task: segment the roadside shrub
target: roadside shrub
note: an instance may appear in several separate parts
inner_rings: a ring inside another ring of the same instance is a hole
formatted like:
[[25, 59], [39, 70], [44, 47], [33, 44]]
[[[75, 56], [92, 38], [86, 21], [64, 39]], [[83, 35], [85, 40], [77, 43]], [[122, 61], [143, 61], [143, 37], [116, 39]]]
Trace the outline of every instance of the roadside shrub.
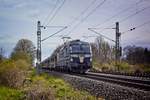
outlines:
[[101, 70], [104, 72], [109, 71], [109, 68], [107, 66], [103, 66]]
[[36, 77], [32, 78], [32, 82], [29, 86], [25, 87], [25, 91], [24, 89], [26, 95], [26, 99], [29, 100], [55, 100], [55, 94], [54, 90], [50, 87], [49, 86], [48, 82], [41, 76], [34, 76]]
[[24, 100], [24, 95], [20, 90], [14, 89], [8, 87], [0, 86], [0, 100]]
[[144, 73], [150, 73], [150, 64], [140, 64], [136, 66], [142, 67], [140, 68], [142, 69]]
[[15, 52], [11, 54], [11, 59], [15, 61], [19, 60], [23, 60], [27, 62], [28, 64], [32, 65], [32, 59], [30, 55], [22, 51], [17, 51], [19, 52]]
[[15, 61], [15, 63], [16, 67], [22, 70], [26, 71], [30, 69], [30, 64], [29, 64], [24, 60], [19, 60]]
[[120, 72], [131, 72], [132, 70], [132, 68], [128, 63], [124, 62], [118, 62], [116, 66], [116, 68], [118, 68]]
[[25, 78], [25, 74], [24, 70], [20, 69], [22, 68], [16, 67], [19, 66], [19, 62], [17, 66], [16, 63], [14, 61], [10, 60], [6, 60], [4, 61], [0, 64], [0, 83], [3, 85], [11, 87], [18, 88], [23, 84]]
[[73, 88], [70, 84], [66, 82], [62, 79], [55, 77], [51, 76], [47, 77], [48, 76], [44, 75], [45, 79], [46, 77], [48, 81], [50, 86], [56, 90], [56, 96], [58, 100], [95, 100], [97, 99], [86, 92], [83, 92], [82, 90], [82, 92], [78, 90]]

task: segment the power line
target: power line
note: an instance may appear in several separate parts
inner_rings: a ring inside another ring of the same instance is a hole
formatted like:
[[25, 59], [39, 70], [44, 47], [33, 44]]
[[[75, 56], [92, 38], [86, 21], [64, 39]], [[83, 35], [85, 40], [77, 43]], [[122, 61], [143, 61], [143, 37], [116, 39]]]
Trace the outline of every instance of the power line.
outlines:
[[[89, 11], [88, 10], [91, 6], [92, 5], [98, 0], [94, 0], [81, 12], [77, 18], [78, 19], [83, 15], [87, 12], [85, 11]], [[70, 26], [77, 20], [75, 19], [71, 21], [68, 25], [69, 26]]]
[[[92, 26], [94, 27], [102, 25], [107, 22], [108, 22], [112, 19], [125, 12], [132, 8], [134, 7], [132, 6], [136, 6], [135, 5], [134, 3], [133, 5], [132, 5], [129, 7], [125, 9], [124, 9], [117, 13], [112, 16], [104, 21], [105, 22]], [[142, 0], [140, 0], [140, 1], [136, 3], [136, 5], [138, 4], [142, 2]]]
[[[60, 6], [58, 7], [53, 15], [48, 21], [48, 23], [44, 26], [44, 30], [46, 27], [55, 28], [61, 28], [61, 29], [49, 36], [41, 40], [41, 42], [44, 41], [53, 36], [56, 34], [57, 34], [67, 28], [67, 26], [63, 27], [65, 26], [48, 26], [49, 23], [54, 19], [56, 15], [63, 6], [65, 4], [66, 0], [64, 0]], [[57, 0], [56, 4], [57, 6], [58, 1], [59, 0]], [[55, 8], [55, 7], [54, 6], [54, 8]]]
[[60, 6], [58, 7], [53, 15], [50, 19], [49, 21], [48, 19], [48, 24], [47, 22], [46, 27], [55, 17], [59, 11], [63, 6], [65, 4], [66, 0], [64, 0]]
[[95, 7], [92, 11], [87, 14], [87, 16], [86, 16], [77, 24], [68, 32], [69, 33], [65, 35], [67, 35], [72, 34], [70, 33], [74, 30], [82, 23], [91, 15], [100, 7], [104, 4], [106, 0], [103, 0], [100, 4]]
[[126, 21], [128, 19], [144, 11], [145, 10], [150, 8], [150, 6], [146, 7], [144, 7], [144, 8], [136, 12], [131, 15], [130, 15], [123, 19], [118, 22], [121, 22]]
[[54, 11], [56, 8], [58, 4], [58, 1], [60, 0], [57, 0], [54, 6], [50, 11], [48, 15], [43, 22], [43, 26], [46, 22], [47, 19], [48, 21], [48, 19]]
[[95, 33], [95, 34], [99, 34], [98, 35], [107, 39], [113, 42], [117, 42], [116, 41], [111, 39], [108, 37], [101, 34], [96, 31], [91, 29], [92, 28], [89, 28], [87, 29]]
[[[77, 16], [77, 20], [78, 19], [83, 15], [85, 14], [87, 10], [92, 6], [90, 5], [92, 5], [98, 0], [93, 0], [81, 13]], [[72, 25], [76, 20], [75, 18], [74, 20], [73, 20], [69, 23], [67, 25], [68, 27]], [[60, 35], [60, 37], [63, 37], [63, 35]], [[48, 27], [50, 26], [45, 26]], [[52, 27], [51, 25], [50, 27]], [[54, 25], [54, 27], [55, 27], [55, 26]], [[58, 37], [59, 37], [59, 36], [58, 35]]]
[[[150, 6], [146, 7], [145, 7], [137, 12], [134, 13], [130, 15], [119, 21], [119, 22], [123, 22], [127, 20], [140, 13], [144, 11], [145, 10], [150, 8]], [[99, 32], [103, 32], [106, 28], [104, 28]], [[113, 24], [107, 27], [111, 27], [115, 24]], [[101, 29], [99, 28], [90, 28], [93, 29]]]
[[149, 21], [145, 22], [144, 23], [132, 28], [128, 30], [121, 33], [122, 34], [123, 34], [127, 33], [136, 29], [144, 26], [150, 23], [150, 19]]
[[42, 41], [44, 41], [53, 36], [57, 34], [67, 28], [67, 26], [64, 27], [58, 31], [47, 37], [41, 40]]
[[[88, 9], [98, 0], [93, 0], [81, 13], [75, 18], [78, 18], [71, 21], [71, 22], [67, 24], [68, 27], [72, 26], [73, 23], [83, 15], [88, 11]], [[63, 38], [63, 35], [62, 36]]]
[[46, 28], [63, 28], [65, 26], [43, 26]]

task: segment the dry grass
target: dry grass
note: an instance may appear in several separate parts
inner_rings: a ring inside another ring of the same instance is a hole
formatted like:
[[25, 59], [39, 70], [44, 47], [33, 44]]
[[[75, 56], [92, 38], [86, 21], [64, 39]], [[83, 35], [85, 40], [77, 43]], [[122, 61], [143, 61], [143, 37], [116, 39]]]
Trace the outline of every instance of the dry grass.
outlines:
[[23, 61], [21, 61], [21, 60], [17, 62], [17, 63], [11, 60], [5, 60], [7, 61], [2, 61], [4, 62], [0, 63], [0, 83], [3, 85], [15, 88], [20, 88], [23, 84], [26, 77], [26, 72], [25, 68], [27, 65], [27, 63]]
[[25, 87], [25, 91], [24, 89], [26, 95], [26, 99], [29, 100], [55, 100], [55, 91], [51, 88], [49, 87], [48, 83], [44, 78], [40, 76], [37, 76], [33, 78], [32, 82], [29, 86]]

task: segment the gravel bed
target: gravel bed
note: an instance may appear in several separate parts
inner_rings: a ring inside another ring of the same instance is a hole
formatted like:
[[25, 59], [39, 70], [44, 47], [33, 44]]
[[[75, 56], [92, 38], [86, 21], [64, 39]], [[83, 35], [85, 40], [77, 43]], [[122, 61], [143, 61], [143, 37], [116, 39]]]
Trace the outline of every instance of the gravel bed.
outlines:
[[106, 99], [107, 100], [150, 100], [150, 93], [149, 93], [150, 91], [146, 91], [140, 90], [134, 88], [130, 88], [123, 86], [121, 86], [119, 85], [106, 82], [94, 80], [93, 79], [85, 78], [73, 75], [66, 74], [55, 72], [49, 72], [50, 76], [51, 75], [57, 76], [62, 78], [66, 81], [70, 83], [73, 87], [78, 88], [80, 90], [85, 90], [93, 95], [95, 95], [97, 97], [102, 97]]

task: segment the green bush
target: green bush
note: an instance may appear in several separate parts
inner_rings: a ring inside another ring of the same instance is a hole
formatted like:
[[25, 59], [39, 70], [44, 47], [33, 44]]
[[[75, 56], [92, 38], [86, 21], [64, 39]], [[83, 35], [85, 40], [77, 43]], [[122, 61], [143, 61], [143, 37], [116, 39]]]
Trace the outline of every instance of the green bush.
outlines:
[[131, 72], [132, 70], [132, 68], [128, 63], [124, 62], [117, 62], [116, 68], [117, 67], [118, 68], [120, 72]]
[[36, 76], [32, 78], [32, 83], [26, 87], [25, 86], [25, 90], [24, 90], [26, 95], [26, 99], [29, 100], [55, 100], [55, 96], [54, 93], [55, 93], [53, 89], [49, 87], [49, 85], [47, 81], [41, 76]]
[[23, 100], [24, 98], [24, 94], [20, 91], [15, 89], [7, 88], [9, 87], [0, 86], [0, 100]]
[[30, 66], [29, 62], [28, 64], [25, 60], [19, 60], [15, 61], [15, 63], [16, 67], [20, 69], [25, 71], [29, 70], [31, 66]]
[[132, 66], [134, 66], [133, 69], [134, 67], [134, 72], [137, 73], [150, 73], [150, 65], [148, 64], [137, 64]]
[[149, 73], [150, 73], [150, 64], [144, 64], [142, 68], [143, 68], [144, 72]]
[[108, 71], [114, 71], [115, 70], [115, 66], [111, 63], [103, 63], [93, 62], [93, 69], [94, 69], [98, 71], [105, 71], [103, 72]]
[[21, 64], [23, 63], [17, 63], [17, 66], [16, 64], [14, 61], [10, 60], [6, 60], [1, 63], [0, 64], [0, 83], [6, 86], [17, 88], [21, 87], [22, 86], [25, 79], [25, 74], [24, 70], [20, 67], [17, 67], [22, 65]]
[[123, 61], [119, 62], [117, 62], [117, 65], [115, 61], [113, 61], [109, 63], [100, 63], [96, 62], [92, 63], [94, 64], [94, 69], [98, 70], [99, 71], [104, 71], [105, 73], [105, 71], [109, 72], [107, 71], [112, 72], [118, 71], [121, 72], [125, 72], [129, 73], [134, 72], [134, 67], [133, 66], [128, 64], [128, 63]]
[[50, 87], [54, 88], [56, 92], [56, 93], [55, 97], [59, 100], [95, 100], [97, 99], [86, 92], [84, 91], [85, 92], [77, 90], [72, 87], [70, 87], [72, 86], [63, 80], [56, 77], [51, 76], [47, 75], [43, 74], [45, 75], [41, 75], [46, 79], [48, 80]]
[[23, 60], [27, 62], [28, 64], [32, 65], [32, 59], [30, 55], [24, 52], [19, 51], [11, 54], [11, 59], [15, 61], [19, 60]]

